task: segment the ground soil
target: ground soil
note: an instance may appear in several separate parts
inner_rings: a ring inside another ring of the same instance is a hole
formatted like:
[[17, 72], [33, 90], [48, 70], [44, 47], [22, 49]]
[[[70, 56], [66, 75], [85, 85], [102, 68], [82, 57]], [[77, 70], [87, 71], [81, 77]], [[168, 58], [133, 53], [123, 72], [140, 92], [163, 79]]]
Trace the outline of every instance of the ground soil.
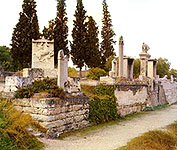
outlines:
[[40, 140], [48, 145], [43, 149], [46, 150], [113, 150], [119, 147], [126, 145], [127, 142], [133, 138], [141, 135], [141, 134], [150, 130], [160, 129], [164, 129], [166, 125], [167, 125], [177, 120], [177, 104], [175, 104], [161, 110], [149, 112], [147, 113], [134, 118], [134, 119], [127, 121], [122, 121], [113, 125], [106, 126], [102, 128], [96, 130], [90, 131], [86, 135], [80, 134], [82, 136], [70, 136], [66, 138], [63, 140], [58, 140], [44, 139], [46, 138], [40, 139]]

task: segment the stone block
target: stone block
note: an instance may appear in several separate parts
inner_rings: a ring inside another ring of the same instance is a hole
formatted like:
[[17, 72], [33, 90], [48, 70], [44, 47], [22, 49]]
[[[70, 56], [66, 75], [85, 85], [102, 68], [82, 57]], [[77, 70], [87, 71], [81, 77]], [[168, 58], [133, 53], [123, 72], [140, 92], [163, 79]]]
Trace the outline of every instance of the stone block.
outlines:
[[111, 77], [106, 76], [104, 77], [100, 77], [100, 83], [103, 84], [110, 85], [114, 85], [115, 83], [115, 79]]
[[32, 84], [32, 79], [30, 78], [26, 78], [19, 76], [7, 76], [5, 79], [5, 85], [4, 92], [12, 92], [17, 91], [18, 88], [16, 87], [22, 87]]

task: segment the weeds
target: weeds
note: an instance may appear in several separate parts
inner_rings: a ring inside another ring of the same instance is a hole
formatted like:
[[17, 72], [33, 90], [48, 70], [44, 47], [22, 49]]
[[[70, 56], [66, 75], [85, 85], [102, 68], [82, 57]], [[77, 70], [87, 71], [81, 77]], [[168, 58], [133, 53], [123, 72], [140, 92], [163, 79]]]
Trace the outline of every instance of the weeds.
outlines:
[[8, 99], [2, 99], [1, 97], [0, 102], [0, 149], [7, 150], [12, 150], [10, 149], [17, 150], [15, 149], [22, 150], [33, 149], [37, 150], [42, 148], [44, 145], [44, 144], [36, 139], [36, 137], [27, 131], [26, 128], [30, 126], [34, 126], [40, 130], [41, 131], [45, 132], [45, 129], [41, 127], [39, 128], [40, 125], [34, 122], [32, 119], [30, 115], [28, 115], [20, 113], [14, 109], [12, 104], [11, 103]]

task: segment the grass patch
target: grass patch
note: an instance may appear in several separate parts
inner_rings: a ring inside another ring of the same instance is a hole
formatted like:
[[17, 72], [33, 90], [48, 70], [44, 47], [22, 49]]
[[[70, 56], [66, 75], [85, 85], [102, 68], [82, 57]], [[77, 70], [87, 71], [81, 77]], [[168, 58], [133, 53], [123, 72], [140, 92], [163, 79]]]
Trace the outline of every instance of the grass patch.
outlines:
[[167, 129], [166, 131], [162, 131], [158, 130], [150, 131], [145, 133], [141, 136], [134, 138], [129, 142], [128, 142], [126, 146], [121, 147], [115, 150], [177, 150], [177, 121], [175, 121], [175, 122], [171, 124], [166, 127]]
[[0, 149], [7, 150], [17, 150], [15, 149], [22, 150], [32, 149], [35, 150], [40, 150], [43, 146], [44, 148], [44, 144], [38, 140], [37, 139], [37, 138], [26, 130], [27, 127], [32, 127], [34, 126], [39, 130], [44, 132], [47, 131], [38, 124], [33, 121], [30, 115], [23, 114], [15, 110], [12, 104], [9, 99], [4, 99], [0, 98]]
[[[153, 130], [155, 131], [150, 131], [145, 133], [141, 136], [133, 139], [129, 142], [127, 144], [125, 147], [120, 147], [123, 148], [125, 149], [123, 150], [174, 150], [175, 146], [177, 143], [177, 136], [174, 135], [167, 131]], [[116, 150], [121, 150], [120, 148]]]

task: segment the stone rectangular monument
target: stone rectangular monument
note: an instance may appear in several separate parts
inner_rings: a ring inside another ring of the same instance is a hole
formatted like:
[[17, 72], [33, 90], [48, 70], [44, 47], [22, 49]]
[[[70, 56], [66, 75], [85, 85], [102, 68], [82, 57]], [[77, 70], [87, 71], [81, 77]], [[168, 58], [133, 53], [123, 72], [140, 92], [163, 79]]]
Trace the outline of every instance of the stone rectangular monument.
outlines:
[[157, 60], [155, 59], [149, 59], [148, 62], [148, 72], [147, 76], [151, 78], [156, 78], [156, 72]]
[[43, 38], [44, 39], [33, 40], [32, 43], [32, 68], [50, 69], [54, 69], [54, 41], [47, 40]]

